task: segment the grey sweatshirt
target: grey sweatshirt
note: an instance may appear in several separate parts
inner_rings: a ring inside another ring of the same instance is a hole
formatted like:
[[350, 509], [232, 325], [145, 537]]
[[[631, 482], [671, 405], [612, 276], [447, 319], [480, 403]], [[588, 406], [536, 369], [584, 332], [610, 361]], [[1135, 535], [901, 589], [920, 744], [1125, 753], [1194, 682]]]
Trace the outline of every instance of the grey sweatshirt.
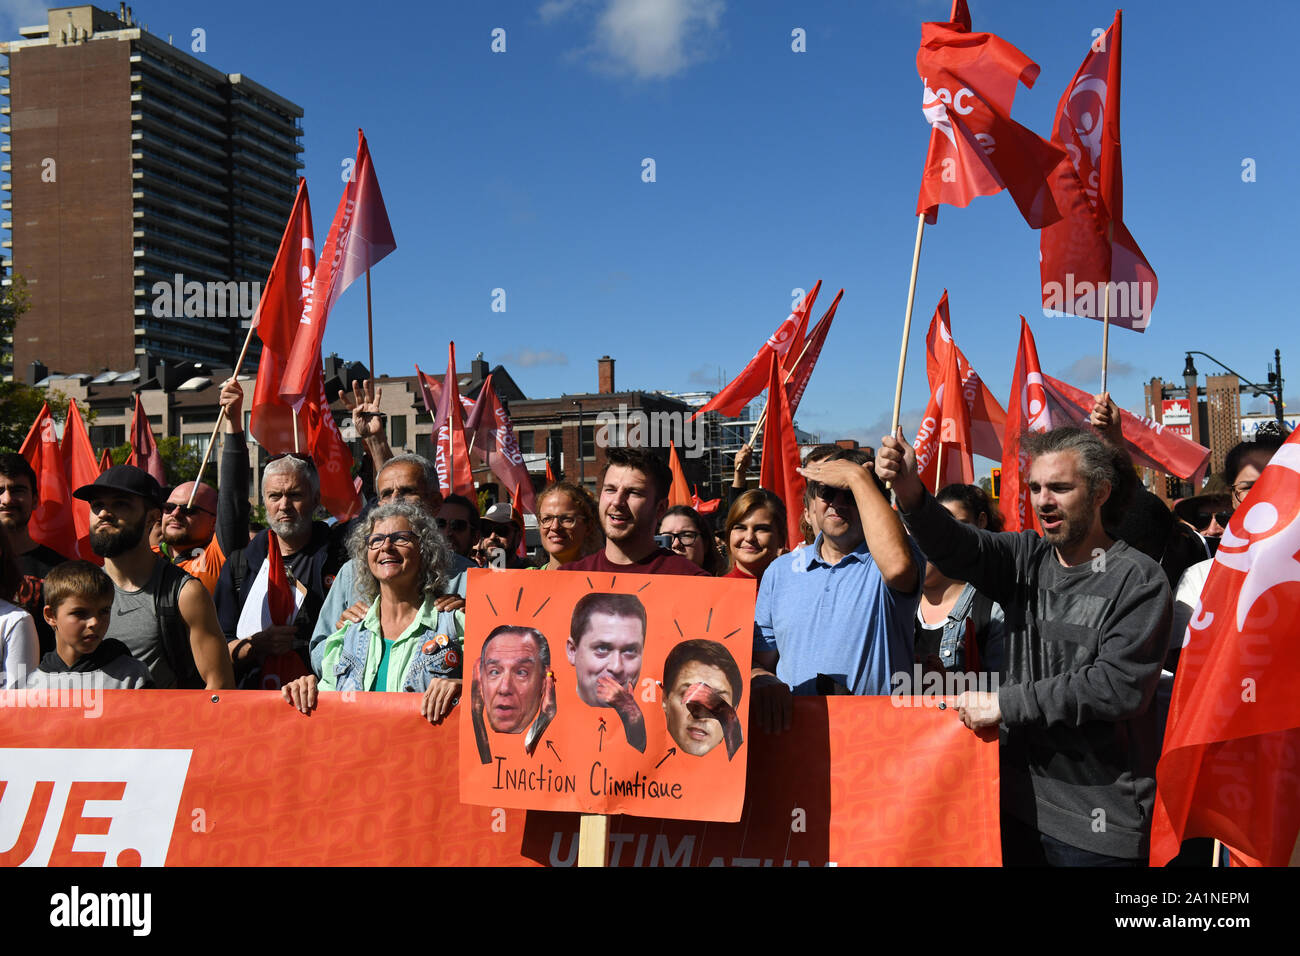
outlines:
[[1063, 567], [1051, 546], [1034, 533], [991, 533], [959, 523], [928, 494], [915, 511], [902, 515], [925, 554], [945, 575], [969, 582], [1004, 607], [1006, 618], [1006, 677], [998, 692], [1004, 735], [1002, 751], [1002, 810], [1068, 845], [1106, 855], [1133, 859], [1147, 857], [1160, 742], [1152, 702], [1169, 633], [1172, 601], [1166, 576], [1153, 560], [1119, 540], [1087, 564]]

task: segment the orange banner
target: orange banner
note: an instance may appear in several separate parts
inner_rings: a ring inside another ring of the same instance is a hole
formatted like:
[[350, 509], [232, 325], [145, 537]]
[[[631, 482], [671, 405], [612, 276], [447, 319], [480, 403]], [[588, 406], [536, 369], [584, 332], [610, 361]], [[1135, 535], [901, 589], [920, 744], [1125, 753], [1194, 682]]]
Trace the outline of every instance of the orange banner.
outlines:
[[[420, 695], [393, 693], [323, 694], [318, 709], [306, 718], [269, 691], [222, 692], [216, 702], [204, 691], [110, 691], [52, 700], [35, 692], [0, 692], [0, 865], [549, 865], [576, 863], [578, 819], [575, 814], [466, 805], [458, 800], [457, 740], [463, 703], [443, 726], [431, 727], [419, 717]], [[897, 698], [797, 698], [793, 732], [773, 737], [756, 731], [747, 739], [750, 783], [740, 821], [728, 824], [618, 816], [610, 820], [610, 862], [614, 865], [996, 865], [1000, 863], [997, 740], [982, 741], [962, 726], [953, 709], [895, 706]]]
[[461, 800], [491, 806], [722, 821], [739, 820], [745, 792], [747, 687], [752, 647], [754, 588], [750, 581], [664, 575], [472, 570], [469, 575], [464, 675], [471, 719], [462, 721], [460, 746]]

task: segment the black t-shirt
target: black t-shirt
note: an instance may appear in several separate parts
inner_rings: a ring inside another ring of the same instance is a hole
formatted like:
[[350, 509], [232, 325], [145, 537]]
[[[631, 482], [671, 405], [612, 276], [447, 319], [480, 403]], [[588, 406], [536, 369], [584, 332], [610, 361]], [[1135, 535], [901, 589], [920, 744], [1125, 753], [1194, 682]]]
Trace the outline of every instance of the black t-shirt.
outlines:
[[56, 648], [53, 630], [45, 621], [43, 614], [44, 603], [43, 590], [43, 579], [52, 568], [69, 560], [45, 545], [38, 544], [35, 548], [16, 558], [23, 577], [13, 602], [31, 614], [35, 624], [42, 656]]

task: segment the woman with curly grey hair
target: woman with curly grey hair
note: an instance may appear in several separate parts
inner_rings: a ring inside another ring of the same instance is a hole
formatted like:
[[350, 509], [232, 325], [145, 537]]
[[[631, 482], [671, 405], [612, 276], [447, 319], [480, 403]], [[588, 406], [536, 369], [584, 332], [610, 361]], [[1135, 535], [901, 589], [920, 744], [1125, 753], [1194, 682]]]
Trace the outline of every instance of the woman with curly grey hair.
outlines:
[[460, 698], [464, 626], [463, 611], [439, 611], [434, 604], [452, 567], [452, 553], [428, 511], [413, 503], [399, 500], [374, 507], [360, 522], [349, 538], [349, 549], [356, 571], [356, 592], [371, 605], [360, 623], [346, 623], [325, 641], [321, 679], [308, 675], [283, 686], [282, 695], [305, 714], [315, 708], [318, 689], [350, 691], [411, 691], [423, 693], [422, 715], [432, 723], [440, 722]]

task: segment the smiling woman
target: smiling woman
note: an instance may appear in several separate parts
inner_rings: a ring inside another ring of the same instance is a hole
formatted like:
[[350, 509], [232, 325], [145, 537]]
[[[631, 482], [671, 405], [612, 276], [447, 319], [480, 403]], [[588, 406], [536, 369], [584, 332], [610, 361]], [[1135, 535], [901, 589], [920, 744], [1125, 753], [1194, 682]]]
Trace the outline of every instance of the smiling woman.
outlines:
[[451, 566], [451, 553], [428, 510], [405, 500], [380, 505], [367, 513], [349, 539], [349, 549], [356, 572], [356, 593], [371, 605], [363, 621], [346, 624], [325, 641], [321, 680], [309, 674], [284, 686], [283, 697], [306, 714], [316, 706], [318, 690], [367, 691], [410, 691], [423, 693], [422, 715], [434, 724], [440, 722], [460, 699], [464, 624], [463, 612], [439, 612], [433, 602], [445, 588], [447, 571]]

